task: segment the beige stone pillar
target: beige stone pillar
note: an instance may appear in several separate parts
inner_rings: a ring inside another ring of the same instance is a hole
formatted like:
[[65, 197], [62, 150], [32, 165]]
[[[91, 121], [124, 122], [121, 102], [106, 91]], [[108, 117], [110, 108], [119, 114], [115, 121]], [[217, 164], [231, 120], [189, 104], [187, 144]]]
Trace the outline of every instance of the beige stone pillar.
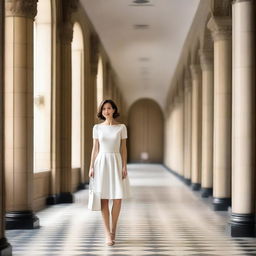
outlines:
[[191, 150], [192, 150], [191, 181], [191, 185], [193, 190], [199, 190], [201, 186], [201, 76], [202, 78], [200, 65], [195, 65], [195, 64], [190, 66], [191, 70], [192, 80], [192, 145]]
[[5, 9], [5, 3], [4, 1], [0, 1], [0, 255], [3, 256], [3, 255], [10, 256], [12, 255], [12, 248], [10, 244], [8, 242], [5, 236], [5, 196], [6, 198], [5, 191], [5, 179], [3, 161], [4, 157], [3, 150], [4, 150], [3, 143], [4, 135], [3, 137], [4, 119], [2, 113], [3, 113], [4, 101], [3, 88], [4, 90], [4, 81], [3, 77], [4, 71], [4, 30], [5, 32], [4, 25], [5, 17], [4, 13]]
[[60, 26], [61, 34], [61, 84], [62, 88], [61, 93], [61, 124], [60, 129], [61, 139], [60, 137], [61, 143], [60, 152], [61, 158], [60, 168], [61, 176], [61, 183], [60, 187], [61, 191], [60, 196], [60, 202], [73, 202], [71, 191], [72, 175], [71, 152], [71, 125], [72, 120], [71, 111], [72, 106], [71, 102], [71, 85], [72, 87], [71, 78], [71, 44], [73, 32], [71, 23], [67, 23]]
[[[84, 175], [84, 180], [82, 180], [83, 186], [89, 183], [89, 178], [88, 176], [90, 164], [91, 152], [93, 143], [92, 136], [92, 128], [95, 123], [99, 121], [96, 118], [96, 86], [97, 64], [97, 45], [92, 45], [93, 40], [89, 40], [86, 42], [85, 53], [85, 74], [89, 74], [85, 78], [84, 91], [83, 120], [82, 129], [84, 140], [82, 143], [82, 160], [84, 171], [83, 169]], [[94, 43], [97, 44], [97, 41]], [[94, 55], [96, 52], [96, 56]]]
[[192, 117], [192, 92], [191, 77], [190, 72], [187, 71], [185, 75], [184, 84], [184, 92], [185, 90], [184, 97], [184, 180], [186, 184], [190, 185], [191, 183], [191, 152], [192, 154], [191, 147], [191, 142], [192, 138], [191, 135], [192, 121], [191, 123]]
[[[82, 136], [82, 145], [81, 154], [82, 168], [81, 172], [82, 174], [81, 181], [79, 185], [79, 189], [84, 189], [89, 180], [88, 176], [89, 166], [91, 147], [91, 128], [93, 124], [94, 123], [90, 121], [90, 108], [89, 103], [89, 99], [88, 94], [90, 97], [90, 77], [89, 75], [85, 75], [84, 79], [84, 83], [82, 87], [82, 93], [83, 97], [82, 104], [82, 125], [81, 123], [82, 129], [81, 128]], [[90, 73], [89, 52], [89, 44], [88, 40], [85, 44], [84, 57], [83, 55], [84, 61], [84, 74], [88, 74]]]
[[256, 41], [255, 37], [256, 33], [256, 20], [255, 22], [256, 11], [255, 0], [237, 0], [233, 2], [233, 80], [233, 101], [232, 142], [232, 211], [230, 224], [231, 236], [254, 236], [255, 232], [255, 176], [256, 160], [255, 156], [256, 152], [256, 118], [255, 120], [256, 106], [255, 100], [256, 86], [255, 72], [256, 68], [255, 61], [256, 54], [255, 49]]
[[179, 128], [180, 123], [179, 120], [179, 101], [177, 89], [176, 87], [175, 90], [173, 97], [172, 112], [172, 142], [171, 140], [172, 146], [172, 162], [171, 169], [176, 173], [179, 175], [180, 175], [180, 170], [179, 166], [180, 160], [180, 147], [179, 149], [180, 136], [181, 132]]
[[202, 168], [201, 187], [202, 197], [207, 197], [212, 195], [213, 179], [213, 91], [214, 87], [213, 80], [213, 49], [205, 50], [205, 49], [200, 51], [200, 58], [202, 73]]
[[[46, 200], [46, 204], [50, 205], [58, 203], [58, 199], [60, 191], [60, 165], [61, 161], [60, 148], [60, 132], [59, 134], [60, 126], [60, 116], [61, 108], [60, 104], [61, 84], [61, 79], [60, 65], [61, 67], [60, 51], [61, 47], [57, 29], [56, 23], [53, 27], [52, 40], [52, 67], [53, 71], [52, 86], [52, 101], [51, 124], [51, 168], [51, 174], [50, 193]], [[60, 2], [56, 2], [56, 9], [60, 9]]]
[[231, 95], [232, 91], [232, 77], [231, 73], [232, 69], [232, 56], [231, 33], [231, 17], [212, 17], [208, 24], [208, 28], [211, 30], [214, 42], [214, 136], [213, 185], [213, 204], [215, 210], [227, 210], [230, 205], [231, 197], [231, 115], [232, 99]]
[[179, 160], [178, 165], [178, 172], [179, 174], [183, 179], [184, 175], [184, 86], [183, 81], [181, 82], [179, 82], [179, 86], [177, 96], [178, 106], [177, 104], [178, 111], [177, 122], [178, 142], [178, 148], [179, 152], [178, 157]]
[[120, 96], [121, 96], [119, 88], [117, 88], [117, 95], [116, 104], [118, 108], [118, 111], [120, 111]]
[[110, 92], [110, 99], [112, 99], [113, 101], [114, 97], [114, 87], [115, 77], [112, 71], [111, 73], [111, 77]]
[[72, 104], [72, 67], [71, 69], [72, 61], [71, 59], [72, 47], [71, 45], [73, 37], [73, 25], [71, 21], [71, 16], [73, 11], [77, 10], [77, 1], [72, 0], [66, 0], [62, 2], [62, 21], [59, 25], [60, 49], [60, 57], [61, 61], [60, 72], [61, 76], [60, 78], [61, 82], [60, 101], [60, 149], [60, 193], [58, 199], [59, 203], [73, 203], [72, 186], [72, 162], [71, 164], [72, 134], [71, 130], [72, 128], [72, 110], [71, 112]]
[[176, 135], [175, 132], [175, 97], [173, 94], [172, 97], [170, 109], [170, 144], [170, 166], [171, 170], [176, 171], [175, 168], [176, 168], [175, 163], [176, 155], [177, 151], [175, 149], [176, 144], [175, 135]]
[[109, 96], [109, 92], [110, 76], [111, 78], [110, 73], [111, 70], [109, 62], [106, 62], [105, 67], [105, 83], [103, 89], [103, 99], [107, 99], [111, 98]]
[[5, 44], [6, 48], [5, 61], [5, 110], [4, 145], [5, 149], [4, 154], [4, 166], [6, 173], [6, 219], [6, 225], [7, 229], [30, 228], [39, 228], [39, 219], [33, 214], [33, 118], [33, 21], [37, 11], [37, 1], [17, 1], [11, 0], [6, 2]]
[[116, 102], [117, 100], [117, 86], [115, 81], [113, 88], [113, 101]]
[[91, 98], [91, 105], [92, 111], [94, 118], [94, 123], [98, 123], [97, 113], [99, 105], [98, 107], [97, 104], [97, 90], [97, 71], [98, 67], [99, 51], [99, 42], [97, 36], [93, 34], [91, 34], [90, 39], [90, 62], [91, 70], [90, 75], [91, 79], [90, 84], [91, 82], [91, 91], [92, 89]]

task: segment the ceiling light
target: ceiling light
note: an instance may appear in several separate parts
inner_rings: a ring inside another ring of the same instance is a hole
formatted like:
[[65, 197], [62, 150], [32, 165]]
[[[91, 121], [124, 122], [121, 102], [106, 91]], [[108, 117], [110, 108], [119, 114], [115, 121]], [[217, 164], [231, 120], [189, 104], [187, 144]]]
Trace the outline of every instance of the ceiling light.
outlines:
[[133, 2], [137, 4], [144, 4], [149, 3], [149, 0], [134, 0]]
[[141, 57], [140, 56], [139, 61], [148, 62], [150, 59], [151, 58], [145, 57]]
[[139, 7], [143, 6], [141, 7], [152, 6], [154, 5], [150, 3], [150, 0], [134, 0], [131, 5], [130, 3], [129, 6]]
[[135, 24], [134, 27], [136, 29], [148, 29], [149, 27], [149, 25], [145, 24]]

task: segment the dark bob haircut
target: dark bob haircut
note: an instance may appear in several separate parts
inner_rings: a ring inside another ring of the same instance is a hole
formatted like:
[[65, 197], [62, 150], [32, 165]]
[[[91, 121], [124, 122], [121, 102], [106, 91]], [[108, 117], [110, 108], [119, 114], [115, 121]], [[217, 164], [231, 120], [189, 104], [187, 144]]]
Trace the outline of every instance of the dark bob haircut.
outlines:
[[102, 114], [103, 107], [106, 103], [110, 103], [113, 109], [114, 109], [113, 118], [116, 118], [121, 115], [118, 113], [118, 109], [115, 103], [110, 99], [106, 99], [108, 100], [103, 100], [100, 105], [98, 110], [97, 117], [102, 120], [106, 120], [106, 119]]

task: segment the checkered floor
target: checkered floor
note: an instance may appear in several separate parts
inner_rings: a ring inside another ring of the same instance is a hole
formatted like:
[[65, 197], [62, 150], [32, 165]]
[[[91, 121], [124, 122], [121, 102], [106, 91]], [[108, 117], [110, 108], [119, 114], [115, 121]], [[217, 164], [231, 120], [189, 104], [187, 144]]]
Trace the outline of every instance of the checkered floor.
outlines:
[[111, 247], [105, 245], [101, 216], [101, 212], [92, 212], [87, 209], [87, 202], [88, 190], [80, 191], [75, 194], [75, 203], [52, 206], [36, 214], [40, 219], [41, 228], [37, 230], [14, 230], [5, 232], [13, 248], [13, 255], [32, 256], [42, 255], [46, 256], [105, 255], [127, 255], [131, 256], [140, 255], [188, 255], [205, 256], [216, 255], [223, 256], [238, 255], [242, 256], [249, 255], [256, 255], [256, 238], [232, 238], [225, 234], [228, 218], [228, 214], [224, 212], [214, 212], [207, 200], [201, 200], [199, 193], [194, 192], [166, 170], [160, 165], [130, 164], [128, 168], [132, 190], [132, 199], [123, 202], [115, 245]]

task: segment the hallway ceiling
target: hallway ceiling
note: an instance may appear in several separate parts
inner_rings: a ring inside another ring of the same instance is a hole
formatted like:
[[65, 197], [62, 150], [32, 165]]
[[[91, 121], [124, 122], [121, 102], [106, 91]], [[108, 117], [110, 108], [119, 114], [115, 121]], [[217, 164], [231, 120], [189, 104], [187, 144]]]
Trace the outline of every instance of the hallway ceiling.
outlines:
[[99, 35], [101, 41], [110, 59], [112, 65], [118, 77], [120, 89], [129, 107], [135, 101], [140, 98], [151, 98], [158, 102], [163, 109], [170, 84], [173, 75], [186, 37], [192, 22], [200, 0], [95, 0], [80, 0], [96, 31]]

